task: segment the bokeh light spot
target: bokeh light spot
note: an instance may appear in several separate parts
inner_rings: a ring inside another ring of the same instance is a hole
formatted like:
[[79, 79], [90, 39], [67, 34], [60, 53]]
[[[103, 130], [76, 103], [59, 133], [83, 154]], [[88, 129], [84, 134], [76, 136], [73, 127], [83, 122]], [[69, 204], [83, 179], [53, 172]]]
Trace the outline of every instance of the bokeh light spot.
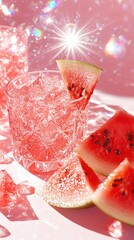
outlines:
[[38, 28], [34, 28], [33, 31], [33, 36], [35, 36], [37, 38], [41, 38], [43, 33], [41, 29]]
[[48, 4], [47, 2], [45, 9], [44, 7], [43, 12], [47, 13], [51, 11], [57, 7], [57, 5], [58, 7], [61, 1], [57, 0], [50, 0], [49, 2], [48, 0]]
[[107, 43], [104, 50], [106, 54], [110, 55], [114, 57], [119, 58], [124, 56], [126, 52], [126, 44], [127, 42], [124, 36], [120, 36], [118, 37], [112, 36]]

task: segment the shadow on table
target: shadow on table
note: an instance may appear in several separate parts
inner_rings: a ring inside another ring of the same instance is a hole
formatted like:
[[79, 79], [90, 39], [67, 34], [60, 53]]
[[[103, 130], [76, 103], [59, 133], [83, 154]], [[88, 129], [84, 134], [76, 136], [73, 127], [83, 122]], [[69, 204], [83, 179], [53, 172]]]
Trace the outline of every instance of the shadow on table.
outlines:
[[34, 220], [38, 220], [38, 218], [35, 213], [26, 197], [27, 196], [23, 196], [23, 199], [22, 197], [20, 202], [19, 200], [19, 202], [12, 206], [8, 206], [6, 207], [0, 208], [1, 213], [8, 219], [11, 221], [21, 221]]
[[[110, 238], [110, 235], [108, 229], [111, 224], [116, 220], [108, 216], [98, 209], [97, 207], [93, 206], [91, 208], [79, 209], [71, 209], [53, 208], [65, 217], [72, 221], [73, 222], [83, 227], [98, 233], [109, 236]], [[122, 235], [124, 235], [120, 238], [118, 239], [123, 240], [133, 239], [132, 238], [133, 235], [134, 237], [134, 227], [130, 226], [126, 224], [122, 223]]]

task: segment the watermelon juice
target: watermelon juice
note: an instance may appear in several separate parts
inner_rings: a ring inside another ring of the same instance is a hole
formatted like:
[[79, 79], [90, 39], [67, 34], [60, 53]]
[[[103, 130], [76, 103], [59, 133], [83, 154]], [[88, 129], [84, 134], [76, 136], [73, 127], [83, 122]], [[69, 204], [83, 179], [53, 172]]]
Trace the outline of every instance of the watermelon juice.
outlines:
[[15, 77], [21, 74], [26, 71], [27, 71], [27, 42], [28, 38], [25, 32], [24, 31], [13, 27], [1, 26], [0, 27], [0, 117], [6, 114], [7, 114], [6, 107], [6, 101], [5, 90], [4, 90], [7, 83]]
[[25, 74], [16, 78], [7, 85], [8, 104], [9, 118], [14, 148], [14, 155], [18, 162], [31, 172], [44, 179], [51, 175], [60, 165], [62, 165], [74, 149], [76, 147], [76, 143], [82, 140], [84, 131], [83, 124], [85, 121], [84, 111], [78, 110], [77, 105], [79, 100], [71, 100], [68, 92], [58, 71], [43, 71], [41, 72], [33, 72]]

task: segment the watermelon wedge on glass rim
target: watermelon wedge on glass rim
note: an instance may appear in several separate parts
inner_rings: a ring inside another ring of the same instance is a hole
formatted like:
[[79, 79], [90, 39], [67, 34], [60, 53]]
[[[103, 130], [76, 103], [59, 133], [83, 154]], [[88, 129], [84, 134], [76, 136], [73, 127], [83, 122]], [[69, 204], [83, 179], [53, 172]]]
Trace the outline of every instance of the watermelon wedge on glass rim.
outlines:
[[101, 182], [100, 178], [99, 178], [93, 170], [87, 166], [86, 165], [83, 161], [76, 156], [70, 156], [69, 161], [68, 161], [53, 174], [45, 184], [42, 191], [39, 193], [48, 204], [58, 207], [67, 208], [78, 208], [87, 207], [92, 205], [92, 195], [93, 193]]
[[121, 162], [115, 170], [110, 174], [109, 175], [103, 183], [102, 182], [92, 196], [92, 199], [95, 205], [102, 210], [102, 211], [116, 219], [131, 225], [134, 225], [134, 165], [131, 165], [127, 158], [122, 162]]
[[100, 76], [102, 69], [94, 65], [84, 62], [76, 60], [69, 60], [61, 59], [63, 60], [58, 60], [56, 61], [60, 72], [66, 87], [67, 88], [70, 95], [71, 99], [77, 99], [82, 101], [78, 101], [77, 106], [77, 107], [84, 110], [95, 88]]
[[97, 172], [98, 172], [102, 174], [107, 175], [112, 171], [127, 157], [130, 161], [134, 162], [134, 116], [128, 113], [128, 112], [123, 109], [118, 109], [114, 115], [99, 128], [83, 141], [79, 144], [76, 150], [77, 154], [91, 167]]

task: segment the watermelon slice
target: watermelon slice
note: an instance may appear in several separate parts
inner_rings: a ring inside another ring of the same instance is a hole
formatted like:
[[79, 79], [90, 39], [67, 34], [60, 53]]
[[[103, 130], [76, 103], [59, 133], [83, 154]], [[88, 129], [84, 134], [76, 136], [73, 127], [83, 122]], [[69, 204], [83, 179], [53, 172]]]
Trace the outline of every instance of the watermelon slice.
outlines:
[[97, 188], [101, 181], [91, 168], [87, 167], [86, 168], [86, 164], [81, 162], [81, 160], [76, 157], [72, 157], [66, 164], [57, 170], [49, 179], [44, 186], [42, 191], [41, 194], [46, 202], [47, 202], [51, 205], [59, 207], [68, 208], [76, 208], [90, 206], [92, 203], [91, 198], [93, 191]]
[[99, 79], [102, 69], [94, 65], [93, 65], [83, 62], [75, 60], [58, 60], [56, 61], [62, 77], [65, 83], [66, 87], [67, 88], [72, 99], [80, 99], [81, 101], [77, 103], [78, 108], [84, 109], [86, 106], [90, 98]]
[[111, 216], [116, 219], [129, 224], [134, 225], [134, 169], [131, 165], [127, 158], [108, 176], [108, 177], [98, 188], [94, 193], [92, 199], [95, 205], [107, 214]]
[[81, 143], [79, 145], [76, 150], [77, 154], [91, 167], [96, 171], [102, 174], [107, 175], [117, 167], [125, 158], [126, 157], [128, 157], [130, 161], [134, 162], [134, 116], [122, 109], [120, 109], [114, 114], [115, 115], [111, 118], [103, 125], [88, 137]]

